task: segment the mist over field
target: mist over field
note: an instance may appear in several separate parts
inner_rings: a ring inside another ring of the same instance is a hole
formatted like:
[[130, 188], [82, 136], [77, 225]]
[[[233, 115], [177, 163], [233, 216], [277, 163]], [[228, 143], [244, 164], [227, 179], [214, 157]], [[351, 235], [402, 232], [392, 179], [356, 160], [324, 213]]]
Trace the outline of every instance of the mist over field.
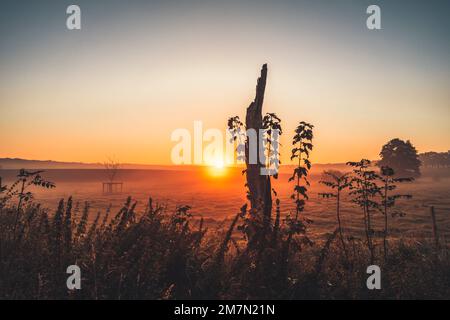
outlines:
[[[55, 209], [60, 199], [71, 197], [82, 206], [86, 200], [91, 205], [90, 220], [94, 219], [97, 211], [104, 211], [110, 204], [114, 210], [121, 207], [128, 196], [137, 201], [137, 209], [144, 209], [150, 197], [174, 210], [178, 205], [188, 205], [192, 207], [191, 212], [197, 220], [202, 216], [207, 223], [214, 224], [222, 223], [224, 219], [231, 219], [245, 202], [245, 177], [242, 173], [243, 168], [223, 168], [168, 166], [164, 169], [120, 169], [116, 179], [124, 183], [122, 193], [106, 194], [102, 192], [102, 182], [107, 181], [107, 172], [103, 169], [49, 169], [45, 171], [45, 176], [56, 184], [56, 188], [49, 190], [35, 189], [35, 200], [50, 209]], [[413, 182], [401, 185], [399, 191], [411, 194], [413, 199], [400, 201], [399, 205], [407, 216], [393, 219], [391, 234], [393, 238], [403, 237], [432, 238], [431, 221], [429, 207], [435, 206], [441, 231], [443, 237], [450, 238], [450, 168], [424, 168], [422, 177]], [[326, 187], [318, 183], [324, 170], [351, 170], [344, 164], [320, 164], [312, 167], [310, 179], [311, 185], [309, 200], [306, 205], [307, 217], [313, 220], [309, 230], [314, 238], [323, 238], [335, 227], [335, 206], [333, 200], [320, 198], [317, 194], [325, 191]], [[284, 215], [295, 210], [293, 202], [289, 197], [293, 184], [288, 182], [291, 166], [281, 166], [279, 178], [273, 181], [281, 202], [281, 210]], [[343, 226], [350, 232], [362, 235], [363, 219], [359, 208], [348, 200], [348, 195], [343, 195], [346, 202], [342, 207]], [[18, 171], [2, 169], [0, 173], [4, 183], [8, 184], [15, 180]], [[382, 216], [378, 214], [379, 223], [381, 228]]]

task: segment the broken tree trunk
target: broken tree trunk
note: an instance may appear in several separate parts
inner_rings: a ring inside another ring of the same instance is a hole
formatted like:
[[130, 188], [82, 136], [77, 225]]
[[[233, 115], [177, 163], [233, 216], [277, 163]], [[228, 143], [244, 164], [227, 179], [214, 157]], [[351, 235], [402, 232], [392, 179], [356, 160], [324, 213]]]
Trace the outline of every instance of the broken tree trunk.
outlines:
[[[257, 82], [255, 100], [248, 106], [246, 114], [246, 130], [254, 129], [256, 133], [256, 139], [251, 140], [248, 135], [246, 145], [246, 165], [247, 169], [246, 173], [247, 183], [249, 191], [249, 198], [251, 205], [251, 209], [258, 214], [262, 214], [265, 229], [270, 223], [272, 207], [271, 186], [270, 176], [261, 173], [261, 169], [265, 167], [265, 162], [264, 153], [260, 152], [260, 148], [263, 148], [259, 136], [260, 129], [263, 129], [262, 124], [262, 109], [264, 97], [267, 75], [267, 64], [263, 64], [261, 74]], [[253, 155], [256, 151], [256, 157], [257, 161], [251, 161], [250, 152], [249, 148], [252, 148]]]

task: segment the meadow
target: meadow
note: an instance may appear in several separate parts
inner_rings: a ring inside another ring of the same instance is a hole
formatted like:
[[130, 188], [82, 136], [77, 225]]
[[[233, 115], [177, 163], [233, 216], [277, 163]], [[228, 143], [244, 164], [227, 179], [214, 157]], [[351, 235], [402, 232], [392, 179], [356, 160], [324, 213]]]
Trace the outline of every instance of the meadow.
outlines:
[[[137, 202], [136, 208], [140, 210], [145, 208], [149, 197], [173, 211], [178, 205], [189, 205], [194, 219], [203, 218], [207, 224], [220, 224], [233, 218], [236, 211], [246, 202], [245, 193], [245, 178], [242, 174], [242, 168], [213, 168], [205, 167], [187, 168], [172, 166], [165, 170], [151, 170], [129, 169], [119, 170], [117, 179], [124, 182], [123, 193], [106, 194], [102, 193], [102, 183], [107, 177], [105, 170], [99, 169], [86, 170], [82, 169], [68, 169], [46, 170], [45, 177], [56, 184], [56, 188], [50, 190], [35, 188], [35, 201], [48, 208], [56, 208], [60, 199], [68, 199], [71, 195], [74, 202], [81, 206], [87, 201], [91, 209], [89, 219], [93, 220], [98, 210], [102, 212], [111, 206], [112, 210], [118, 210], [129, 195]], [[435, 206], [441, 236], [450, 240], [450, 168], [424, 168], [422, 177], [413, 182], [399, 185], [399, 192], [411, 194], [413, 198], [400, 201], [399, 206], [407, 215], [394, 219], [391, 237], [432, 238], [430, 206]], [[319, 183], [323, 171], [330, 170], [349, 171], [348, 166], [342, 164], [313, 166], [310, 176], [311, 187], [309, 191], [309, 200], [306, 205], [306, 216], [314, 221], [308, 229], [313, 238], [323, 238], [335, 227], [335, 208], [334, 201], [321, 198], [318, 194], [326, 191], [326, 187]], [[344, 227], [353, 234], [361, 234], [363, 227], [363, 220], [359, 208], [349, 201], [348, 193], [344, 193], [341, 211]], [[291, 168], [281, 167], [279, 179], [273, 181], [274, 187], [278, 192], [281, 203], [281, 214], [285, 215], [295, 209], [292, 201], [289, 197], [293, 184], [288, 182]], [[4, 183], [9, 184], [15, 180], [18, 170], [0, 170]]]
[[[343, 196], [341, 216], [345, 248], [339, 240], [333, 200], [318, 197], [324, 186], [318, 183], [323, 167], [312, 170], [310, 196], [303, 213], [310, 223], [305, 236], [291, 237], [288, 215], [296, 208], [286, 195], [291, 188], [287, 172], [282, 171], [275, 186], [279, 195], [269, 242], [252, 244], [244, 230], [249, 213], [243, 197], [243, 178], [239, 168], [225, 169], [201, 168], [186, 170], [128, 170], [120, 172], [120, 179], [126, 184], [122, 194], [105, 195], [100, 191], [104, 175], [103, 170], [49, 170], [41, 174], [56, 184], [55, 188], [33, 188], [33, 198], [20, 205], [13, 201], [2, 205], [0, 217], [1, 239], [0, 246], [0, 298], [5, 299], [446, 299], [450, 298], [450, 259], [447, 241], [450, 229], [448, 169], [430, 170], [414, 182], [402, 185], [402, 191], [411, 193], [414, 198], [397, 203], [406, 213], [405, 217], [391, 218], [387, 253], [383, 251], [381, 235], [373, 234], [374, 255], [372, 259], [364, 239], [364, 223], [360, 211]], [[381, 290], [368, 290], [366, 286], [366, 267], [374, 262], [383, 269]], [[66, 286], [66, 267], [73, 264], [81, 266], [82, 290], [68, 290]], [[430, 208], [433, 204], [437, 216], [438, 244], [432, 229]], [[2, 170], [3, 184], [11, 183], [17, 171]], [[373, 214], [374, 230], [382, 230], [382, 215]]]

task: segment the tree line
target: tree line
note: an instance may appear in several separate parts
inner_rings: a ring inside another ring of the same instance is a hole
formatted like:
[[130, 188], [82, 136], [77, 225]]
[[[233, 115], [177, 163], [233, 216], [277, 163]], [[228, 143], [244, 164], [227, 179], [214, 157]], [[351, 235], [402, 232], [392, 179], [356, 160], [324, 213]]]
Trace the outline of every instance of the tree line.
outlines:
[[434, 152], [432, 151], [419, 154], [419, 158], [422, 164], [422, 166], [427, 167], [443, 168], [447, 168], [450, 167], [450, 150], [446, 152]]

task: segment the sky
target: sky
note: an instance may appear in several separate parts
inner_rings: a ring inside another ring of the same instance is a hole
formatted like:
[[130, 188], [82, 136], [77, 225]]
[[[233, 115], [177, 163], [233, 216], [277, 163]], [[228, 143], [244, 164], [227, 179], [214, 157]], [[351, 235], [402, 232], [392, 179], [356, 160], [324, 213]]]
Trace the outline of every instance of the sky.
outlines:
[[[227, 117], [238, 115], [245, 119], [245, 110], [254, 97], [256, 80], [263, 63], [268, 63], [268, 77], [263, 112], [274, 112], [283, 120], [282, 161], [287, 165], [291, 135], [299, 120], [315, 124], [313, 161], [323, 163], [354, 161], [364, 158], [376, 159], [384, 143], [393, 138], [410, 139], [419, 152], [450, 150], [450, 67], [449, 63], [450, 1], [284, 1], [245, 0], [209, 1], [126, 1], [107, 0], [2, 1], [0, 16], [0, 156], [44, 160], [101, 162], [112, 156], [124, 163], [171, 164], [171, 150], [176, 143], [171, 141], [171, 132], [182, 127], [193, 132], [194, 121], [202, 121], [204, 129], [213, 128], [225, 130]], [[75, 3], [81, 7], [81, 30], [67, 30], [66, 25], [66, 7]], [[366, 9], [372, 3], [381, 7], [381, 30], [368, 30]]]

